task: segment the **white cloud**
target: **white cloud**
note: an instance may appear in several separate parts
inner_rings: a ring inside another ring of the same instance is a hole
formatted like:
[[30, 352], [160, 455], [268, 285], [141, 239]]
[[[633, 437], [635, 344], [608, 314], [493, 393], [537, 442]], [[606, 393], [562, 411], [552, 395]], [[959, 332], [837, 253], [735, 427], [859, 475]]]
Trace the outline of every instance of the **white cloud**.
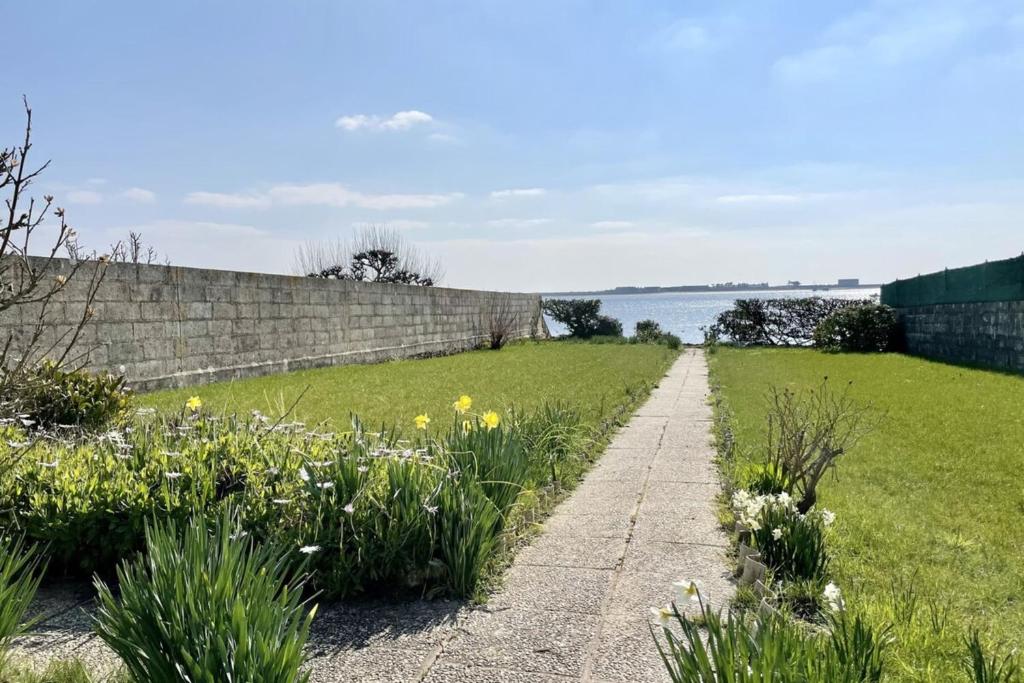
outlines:
[[551, 223], [553, 219], [547, 218], [531, 218], [527, 219], [515, 218], [504, 218], [502, 219], [495, 219], [486, 221], [486, 225], [493, 228], [525, 228], [534, 227]]
[[590, 227], [599, 230], [608, 230], [612, 231], [619, 230], [626, 230], [634, 227], [635, 223], [631, 221], [615, 220], [604, 220], [590, 223]]
[[430, 227], [430, 223], [425, 221], [407, 220], [400, 219], [398, 220], [391, 220], [382, 222], [385, 226], [399, 230], [420, 230]]
[[677, 50], [696, 51], [711, 46], [711, 40], [707, 28], [691, 19], [684, 19], [674, 23], [664, 31], [660, 37], [660, 42], [665, 48]]
[[385, 131], [402, 131], [407, 130], [415, 126], [429, 124], [434, 122], [434, 117], [424, 112], [416, 110], [399, 111], [389, 117], [384, 118], [374, 115], [357, 114], [339, 117], [335, 122], [335, 126], [348, 131], [364, 130]]
[[222, 193], [199, 191], [189, 193], [183, 201], [187, 204], [209, 206], [220, 208], [233, 209], [266, 208], [270, 206], [270, 200], [266, 196], [252, 193], [247, 194], [241, 193]]
[[931, 58], [948, 53], [972, 35], [998, 21], [987, 13], [953, 3], [933, 2], [891, 2], [878, 0], [868, 9], [850, 14], [828, 27], [819, 38], [818, 45], [778, 59], [773, 66], [773, 75], [785, 82], [803, 84], [831, 80], [847, 75], [874, 69], [887, 69]]
[[134, 187], [126, 190], [121, 193], [122, 198], [141, 203], [150, 203], [154, 202], [156, 198], [156, 194], [150, 190]]
[[490, 197], [496, 199], [501, 199], [523, 197], [533, 197], [545, 195], [547, 191], [543, 188], [535, 187], [533, 188], [527, 188], [509, 189], [494, 191], [490, 192]]
[[379, 210], [434, 208], [448, 204], [463, 197], [462, 193], [430, 194], [369, 194], [353, 190], [339, 183], [313, 183], [309, 184], [282, 184], [271, 187], [264, 192], [235, 193], [193, 192], [186, 195], [184, 203], [234, 209], [264, 209], [273, 206], [311, 206], [354, 207]]
[[271, 188], [266, 195], [274, 204], [289, 205], [321, 205], [338, 207], [355, 206], [360, 208], [384, 210], [401, 209], [434, 208], [448, 204], [462, 197], [462, 193], [432, 194], [368, 194], [352, 190], [339, 183], [314, 183], [305, 185], [291, 184], [279, 185]]
[[69, 202], [77, 204], [97, 204], [101, 203], [103, 199], [103, 195], [98, 192], [90, 190], [72, 190], [67, 193], [66, 197]]
[[796, 194], [780, 194], [733, 194], [721, 195], [715, 198], [715, 202], [727, 204], [780, 203], [796, 203], [801, 201], [807, 197]]

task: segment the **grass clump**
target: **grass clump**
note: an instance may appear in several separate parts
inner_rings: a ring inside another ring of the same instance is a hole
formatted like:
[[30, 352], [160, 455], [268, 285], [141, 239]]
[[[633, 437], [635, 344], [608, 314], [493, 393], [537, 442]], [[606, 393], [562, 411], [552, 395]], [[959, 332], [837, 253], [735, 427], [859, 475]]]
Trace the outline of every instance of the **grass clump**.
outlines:
[[175, 681], [251, 681], [255, 683], [290, 683], [309, 680], [300, 670], [304, 660], [303, 649], [315, 610], [302, 596], [302, 583], [290, 574], [287, 554], [268, 545], [258, 546], [235, 538], [239, 525], [228, 512], [210, 530], [205, 519], [195, 518], [181, 531], [172, 523], [154, 523], [146, 528], [146, 554], [118, 567], [118, 596], [103, 581], [97, 581], [99, 606], [95, 631], [121, 659], [133, 680], [171, 683]]
[[659, 652], [673, 683], [761, 683], [765, 681], [784, 683], [876, 683], [883, 679], [889, 636], [886, 631], [876, 631], [860, 617], [853, 617], [841, 611], [830, 616], [827, 630], [813, 630], [781, 613], [771, 612], [756, 614], [728, 612], [724, 617], [702, 602], [698, 593], [699, 616], [689, 617], [674, 603], [659, 611], [659, 624], [652, 627]]

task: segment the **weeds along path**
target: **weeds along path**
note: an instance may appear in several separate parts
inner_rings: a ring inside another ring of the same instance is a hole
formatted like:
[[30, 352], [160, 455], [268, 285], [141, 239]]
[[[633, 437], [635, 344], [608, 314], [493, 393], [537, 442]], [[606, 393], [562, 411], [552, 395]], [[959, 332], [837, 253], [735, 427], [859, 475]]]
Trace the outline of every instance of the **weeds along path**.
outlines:
[[[720, 489], [713, 451], [706, 362], [702, 352], [690, 349], [681, 355], [650, 397], [615, 438], [572, 496], [556, 508], [533, 543], [520, 552], [504, 577], [503, 587], [482, 607], [447, 601], [425, 601], [402, 604], [376, 602], [323, 605], [313, 625], [309, 641], [312, 682], [359, 681], [447, 682], [452, 681], [578, 681], [639, 683], [668, 680], [648, 627], [650, 607], [663, 605], [672, 598], [672, 581], [694, 579], [713, 604], [724, 605], [732, 598], [732, 585], [725, 561], [727, 539], [717, 523], [715, 498]], [[94, 606], [89, 586], [74, 585], [47, 589], [35, 607], [42, 620], [31, 635], [19, 641], [19, 653], [35, 660], [78, 657], [96, 674], [116, 669], [116, 659], [92, 632], [90, 616]]]

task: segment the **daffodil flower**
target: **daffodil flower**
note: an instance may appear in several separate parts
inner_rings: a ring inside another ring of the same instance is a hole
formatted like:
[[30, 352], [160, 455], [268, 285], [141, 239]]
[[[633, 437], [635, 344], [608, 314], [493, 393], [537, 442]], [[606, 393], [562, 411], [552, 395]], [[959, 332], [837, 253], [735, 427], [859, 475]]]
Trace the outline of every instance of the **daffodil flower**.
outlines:
[[772, 532], [772, 536], [775, 541], [779, 541], [781, 538], [783, 534], [782, 530], [779, 528], [775, 528]]
[[688, 602], [699, 602], [700, 596], [700, 592], [696, 582], [692, 580], [687, 579], [675, 582], [672, 585], [675, 591], [677, 603], [684, 604]]
[[472, 400], [470, 396], [466, 395], [461, 395], [457, 401], [453, 405], [454, 409], [460, 414], [465, 414], [472, 408]]
[[192, 396], [186, 401], [185, 406], [187, 409], [193, 412], [197, 412], [202, 406], [202, 400], [197, 396]]
[[501, 418], [495, 411], [488, 411], [483, 414], [481, 419], [488, 431], [495, 429], [500, 425]]
[[674, 615], [673, 609], [670, 604], [660, 608], [652, 607], [650, 611], [653, 617], [652, 622], [663, 628], [668, 628]]
[[415, 417], [414, 420], [416, 428], [422, 430], [426, 430], [428, 425], [431, 420], [427, 414], [422, 414]]
[[308, 545], [300, 548], [299, 552], [303, 554], [310, 555], [320, 551], [321, 547], [317, 545]]

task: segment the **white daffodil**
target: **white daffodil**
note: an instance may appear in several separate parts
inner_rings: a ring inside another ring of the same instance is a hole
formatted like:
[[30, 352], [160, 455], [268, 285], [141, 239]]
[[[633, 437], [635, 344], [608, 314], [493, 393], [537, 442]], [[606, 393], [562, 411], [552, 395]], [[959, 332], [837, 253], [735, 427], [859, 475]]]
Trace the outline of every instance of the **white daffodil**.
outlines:
[[334, 483], [332, 482], [324, 482], [317, 484], [317, 486], [322, 489], [329, 489], [334, 487]]
[[821, 515], [823, 524], [827, 527], [832, 525], [835, 521], [836, 515], [831, 511], [827, 509], [823, 509]]
[[343, 510], [348, 514], [354, 514], [355, 509], [353, 504], [351, 503], [350, 503], [345, 506], [344, 506]]
[[692, 580], [686, 579], [685, 580], [677, 581], [672, 584], [676, 597], [677, 604], [682, 604], [699, 602], [700, 596], [699, 588], [696, 582]]
[[320, 551], [321, 547], [317, 545], [308, 545], [300, 548], [299, 551], [301, 554], [311, 555]]
[[835, 583], [829, 582], [823, 590], [823, 596], [827, 603], [831, 611], [840, 611], [844, 609], [844, 603], [840, 589]]
[[303, 467], [298, 471], [299, 476], [302, 481], [307, 482], [310, 480], [310, 476], [307, 470]]
[[175, 480], [184, 475], [180, 472], [166, 472], [165, 477], [170, 480]]
[[652, 615], [652, 623], [656, 624], [663, 628], [668, 628], [674, 615], [673, 609], [671, 605], [667, 605], [660, 608], [651, 607], [650, 611]]
[[781, 538], [783, 534], [782, 530], [779, 528], [775, 528], [772, 532], [772, 536], [775, 541], [779, 541]]

